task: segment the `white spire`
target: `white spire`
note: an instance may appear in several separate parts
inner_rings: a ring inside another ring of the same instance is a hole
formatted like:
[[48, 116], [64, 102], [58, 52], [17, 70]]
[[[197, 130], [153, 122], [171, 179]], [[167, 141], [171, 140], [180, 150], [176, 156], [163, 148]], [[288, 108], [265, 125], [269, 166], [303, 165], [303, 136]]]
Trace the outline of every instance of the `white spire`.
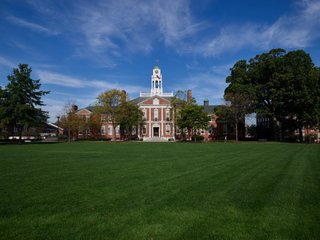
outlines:
[[162, 77], [161, 70], [157, 64], [156, 64], [153, 69], [153, 73], [151, 77], [151, 89], [150, 93], [144, 93], [140, 92], [140, 97], [149, 97], [157, 95], [158, 96], [167, 97], [171, 97], [173, 96], [173, 92], [169, 93], [164, 93], [163, 90], [163, 82]]
[[153, 69], [153, 73], [151, 77], [151, 96], [158, 95], [158, 96], [162, 96], [163, 91], [162, 82], [162, 77], [160, 68], [156, 65], [155, 65]]

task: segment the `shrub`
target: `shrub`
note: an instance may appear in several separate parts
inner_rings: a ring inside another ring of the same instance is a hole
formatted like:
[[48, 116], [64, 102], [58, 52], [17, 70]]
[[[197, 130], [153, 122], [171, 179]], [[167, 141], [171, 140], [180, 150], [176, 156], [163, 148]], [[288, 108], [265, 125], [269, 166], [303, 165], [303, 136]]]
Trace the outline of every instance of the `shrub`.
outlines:
[[199, 135], [196, 135], [192, 136], [192, 141], [196, 142], [200, 142], [204, 141], [204, 136]]

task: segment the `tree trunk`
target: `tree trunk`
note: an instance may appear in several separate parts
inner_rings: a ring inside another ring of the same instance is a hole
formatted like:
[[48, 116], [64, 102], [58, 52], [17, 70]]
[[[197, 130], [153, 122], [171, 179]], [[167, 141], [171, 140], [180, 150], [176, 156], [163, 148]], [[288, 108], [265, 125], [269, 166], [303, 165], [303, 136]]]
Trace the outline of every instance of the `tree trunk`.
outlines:
[[192, 140], [192, 128], [188, 128], [188, 136], [189, 140]]
[[71, 131], [69, 127], [68, 129], [68, 141], [70, 144], [71, 140]]
[[19, 144], [22, 144], [22, 127], [18, 127], [17, 130], [18, 128], [19, 136]]
[[113, 128], [113, 131], [112, 136], [113, 134], [112, 139], [114, 142], [116, 139], [116, 127], [115, 123], [112, 124]]
[[303, 141], [302, 127], [303, 126], [299, 126], [299, 140], [301, 144]]
[[236, 119], [235, 127], [236, 129], [235, 130], [236, 138], [236, 142], [238, 142], [238, 119]]

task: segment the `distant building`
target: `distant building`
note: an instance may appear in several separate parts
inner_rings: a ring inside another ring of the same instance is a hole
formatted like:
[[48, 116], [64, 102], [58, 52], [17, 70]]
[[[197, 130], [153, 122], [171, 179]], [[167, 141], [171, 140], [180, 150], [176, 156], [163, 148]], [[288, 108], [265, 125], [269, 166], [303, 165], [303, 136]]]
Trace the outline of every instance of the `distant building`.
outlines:
[[[291, 129], [293, 130], [287, 129], [285, 125], [282, 128], [284, 129], [281, 129], [279, 121], [273, 129], [272, 123], [270, 118], [260, 114], [257, 114], [256, 123], [257, 121], [257, 138], [260, 139], [272, 140], [291, 141], [298, 141], [299, 131], [296, 129]], [[320, 141], [320, 133], [319, 129], [307, 128], [303, 128], [302, 130], [303, 142], [312, 143], [314, 142], [319, 143]]]

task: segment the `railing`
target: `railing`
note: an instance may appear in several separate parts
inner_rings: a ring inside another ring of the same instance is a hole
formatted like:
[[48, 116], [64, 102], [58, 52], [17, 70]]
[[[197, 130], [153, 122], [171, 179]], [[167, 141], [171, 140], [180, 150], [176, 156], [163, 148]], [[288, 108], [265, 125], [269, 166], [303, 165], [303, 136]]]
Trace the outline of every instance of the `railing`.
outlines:
[[151, 93], [144, 93], [140, 92], [140, 97], [151, 97]]
[[[173, 97], [173, 92], [169, 92], [171, 93], [162, 93], [157, 96], [168, 97]], [[140, 92], [140, 97], [148, 97], [155, 96], [150, 93], [146, 93]]]
[[162, 93], [161, 96], [168, 97], [172, 97], [173, 96], [173, 92], [169, 92], [171, 93]]

